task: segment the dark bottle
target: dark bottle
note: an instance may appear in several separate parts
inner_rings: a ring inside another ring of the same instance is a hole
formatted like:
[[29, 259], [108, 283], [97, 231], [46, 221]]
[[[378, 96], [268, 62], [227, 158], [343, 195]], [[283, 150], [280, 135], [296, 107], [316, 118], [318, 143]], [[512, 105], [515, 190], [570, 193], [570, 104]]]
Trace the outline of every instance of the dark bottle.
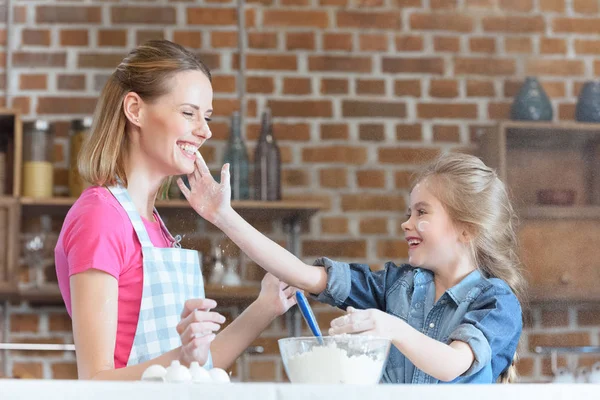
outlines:
[[262, 115], [261, 130], [260, 137], [255, 150], [254, 167], [255, 167], [254, 176], [254, 187], [255, 189], [254, 196], [256, 200], [269, 201], [274, 201], [281, 200], [281, 159], [280, 152], [273, 135], [270, 110], [268, 108]]
[[247, 149], [241, 135], [241, 129], [240, 116], [239, 112], [234, 112], [231, 119], [230, 135], [224, 156], [224, 163], [229, 163], [230, 167], [232, 196], [232, 200], [246, 200], [250, 198], [249, 187], [249, 163]]

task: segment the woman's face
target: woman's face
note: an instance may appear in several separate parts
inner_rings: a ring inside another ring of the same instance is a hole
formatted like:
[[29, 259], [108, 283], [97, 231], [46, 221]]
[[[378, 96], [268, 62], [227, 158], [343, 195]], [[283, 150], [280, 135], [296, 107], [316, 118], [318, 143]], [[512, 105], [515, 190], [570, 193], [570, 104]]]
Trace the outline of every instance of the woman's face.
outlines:
[[213, 93], [211, 84], [207, 76], [202, 71], [186, 71], [175, 74], [169, 83], [171, 91], [150, 103], [144, 103], [140, 111], [140, 131], [139, 144], [140, 148], [151, 161], [150, 165], [163, 175], [167, 176], [187, 174], [194, 172], [195, 153], [212, 134], [208, 126], [212, 112], [212, 105]]

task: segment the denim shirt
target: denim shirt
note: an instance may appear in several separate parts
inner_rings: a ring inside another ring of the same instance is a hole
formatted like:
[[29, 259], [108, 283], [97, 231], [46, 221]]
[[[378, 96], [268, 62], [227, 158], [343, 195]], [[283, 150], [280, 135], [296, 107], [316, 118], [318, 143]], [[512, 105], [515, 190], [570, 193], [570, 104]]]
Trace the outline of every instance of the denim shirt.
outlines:
[[460, 283], [449, 289], [435, 303], [435, 287], [432, 271], [405, 265], [397, 266], [390, 262], [381, 271], [371, 271], [368, 265], [343, 263], [320, 257], [314, 264], [325, 267], [328, 277], [326, 289], [314, 297], [319, 301], [344, 309], [350, 306], [359, 309], [379, 309], [401, 319], [423, 334], [446, 344], [456, 340], [468, 343], [474, 354], [474, 361], [468, 370], [451, 382], [442, 382], [419, 369], [393, 345], [381, 380], [386, 383], [495, 383], [501, 373], [510, 366], [522, 331], [522, 313], [519, 301], [506, 283], [498, 278], [486, 278], [477, 270], [470, 273]]

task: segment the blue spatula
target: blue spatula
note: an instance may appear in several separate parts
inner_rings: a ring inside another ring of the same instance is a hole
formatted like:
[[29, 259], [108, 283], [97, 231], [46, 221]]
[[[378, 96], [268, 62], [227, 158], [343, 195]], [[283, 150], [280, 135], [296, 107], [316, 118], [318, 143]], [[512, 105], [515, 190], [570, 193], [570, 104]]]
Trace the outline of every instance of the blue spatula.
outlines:
[[305, 320], [315, 337], [317, 337], [319, 344], [323, 344], [322, 334], [319, 328], [318, 324], [311, 308], [305, 295], [300, 291], [296, 291], [296, 298], [298, 306]]

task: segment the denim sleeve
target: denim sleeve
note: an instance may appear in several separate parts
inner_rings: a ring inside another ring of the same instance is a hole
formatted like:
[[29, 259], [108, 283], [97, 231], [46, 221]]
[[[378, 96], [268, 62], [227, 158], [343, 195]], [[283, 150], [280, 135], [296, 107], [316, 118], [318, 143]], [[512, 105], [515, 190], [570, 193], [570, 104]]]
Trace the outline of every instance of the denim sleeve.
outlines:
[[498, 375], [511, 364], [522, 329], [522, 312], [518, 299], [512, 292], [494, 287], [478, 297], [469, 308], [458, 327], [449, 335], [449, 342], [455, 340], [467, 343], [474, 353], [475, 359], [471, 366], [462, 376], [470, 376], [480, 371], [485, 366], [491, 363], [494, 374]]
[[344, 309], [350, 306], [360, 309], [374, 308], [385, 309], [385, 285], [388, 267], [383, 270], [377, 271], [371, 271], [368, 265], [334, 261], [324, 257], [316, 260], [313, 265], [324, 267], [327, 273], [327, 284], [325, 290], [321, 293], [312, 295], [312, 297], [321, 302]]

